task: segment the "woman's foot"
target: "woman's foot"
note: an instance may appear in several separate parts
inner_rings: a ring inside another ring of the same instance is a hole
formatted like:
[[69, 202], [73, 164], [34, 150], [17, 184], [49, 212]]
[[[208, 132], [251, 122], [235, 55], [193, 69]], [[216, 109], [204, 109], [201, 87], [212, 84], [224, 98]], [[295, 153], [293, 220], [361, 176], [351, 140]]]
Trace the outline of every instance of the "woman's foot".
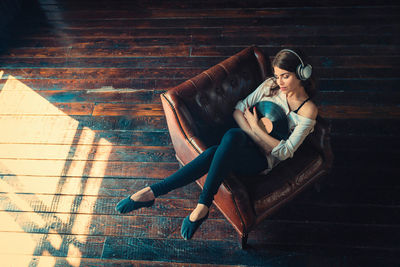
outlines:
[[150, 187], [145, 187], [134, 194], [130, 196], [131, 200], [136, 201], [144, 202], [154, 200], [155, 198], [154, 194]]
[[190, 215], [185, 218], [182, 223], [181, 230], [181, 234], [184, 239], [187, 240], [191, 239], [194, 234], [196, 231], [204, 221], [208, 218], [209, 212], [209, 208], [203, 204], [198, 204], [197, 206]]
[[150, 187], [147, 187], [130, 196], [120, 201], [114, 209], [120, 213], [125, 213], [144, 207], [149, 207], [153, 205], [155, 200], [154, 194], [153, 193]]
[[209, 209], [206, 205], [202, 204], [197, 204], [196, 208], [193, 210], [189, 217], [190, 221], [193, 222], [194, 222], [201, 219], [206, 216], [207, 212], [208, 214]]

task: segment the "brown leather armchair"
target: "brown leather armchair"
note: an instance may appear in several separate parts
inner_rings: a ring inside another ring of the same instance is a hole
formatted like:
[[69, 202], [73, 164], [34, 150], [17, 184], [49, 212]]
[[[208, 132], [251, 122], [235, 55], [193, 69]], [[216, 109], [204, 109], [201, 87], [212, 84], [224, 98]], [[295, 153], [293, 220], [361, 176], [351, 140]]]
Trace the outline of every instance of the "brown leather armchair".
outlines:
[[[236, 103], [248, 95], [271, 74], [270, 64], [266, 59], [261, 50], [253, 46], [242, 51], [161, 95], [161, 98], [177, 160], [182, 166], [188, 163], [209, 147], [219, 142], [223, 135], [229, 128], [237, 127], [232, 116]], [[330, 126], [328, 122], [318, 116], [314, 132], [308, 136], [293, 157], [282, 162], [266, 175], [258, 175], [254, 177], [240, 177], [232, 174], [225, 178], [214, 199], [214, 203], [239, 234], [242, 248], [246, 246], [248, 234], [252, 229], [269, 215], [317, 180], [331, 168], [333, 157], [330, 145]], [[205, 181], [206, 175], [196, 181], [202, 187]]]

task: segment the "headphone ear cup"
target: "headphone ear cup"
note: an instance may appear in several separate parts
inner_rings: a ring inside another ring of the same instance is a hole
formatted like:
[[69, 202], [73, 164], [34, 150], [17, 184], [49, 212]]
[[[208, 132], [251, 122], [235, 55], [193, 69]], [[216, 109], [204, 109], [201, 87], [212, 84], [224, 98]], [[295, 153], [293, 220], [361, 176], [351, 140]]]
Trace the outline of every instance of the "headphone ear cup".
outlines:
[[303, 73], [302, 75], [303, 69], [303, 65], [301, 64], [299, 64], [296, 69], [296, 72], [297, 76], [300, 80], [304, 80]]
[[301, 63], [299, 66], [298, 64], [297, 71], [296, 69], [298, 75], [301, 80], [306, 80], [310, 78], [312, 74], [312, 66], [308, 64], [305, 66], [304, 67]]

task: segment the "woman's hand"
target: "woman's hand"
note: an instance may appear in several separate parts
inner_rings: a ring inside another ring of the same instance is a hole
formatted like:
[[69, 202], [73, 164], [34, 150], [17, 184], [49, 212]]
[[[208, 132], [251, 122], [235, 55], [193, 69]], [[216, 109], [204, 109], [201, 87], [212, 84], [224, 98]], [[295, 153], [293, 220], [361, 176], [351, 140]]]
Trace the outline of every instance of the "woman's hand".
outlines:
[[[240, 128], [247, 133], [250, 137], [261, 149], [264, 155], [269, 155], [275, 145], [275, 139], [271, 137], [265, 132], [261, 128], [258, 123], [258, 117], [255, 109], [253, 109], [253, 114], [248, 108], [244, 112], [237, 110], [234, 111], [234, 117]], [[257, 128], [259, 130], [253, 130]], [[271, 144], [268, 143], [271, 142]], [[274, 144], [274, 146], [271, 145]]]
[[246, 109], [244, 113], [244, 117], [248, 123], [251, 129], [254, 131], [259, 127], [258, 122], [258, 118], [256, 110], [256, 108], [254, 107], [252, 112], [248, 109]]

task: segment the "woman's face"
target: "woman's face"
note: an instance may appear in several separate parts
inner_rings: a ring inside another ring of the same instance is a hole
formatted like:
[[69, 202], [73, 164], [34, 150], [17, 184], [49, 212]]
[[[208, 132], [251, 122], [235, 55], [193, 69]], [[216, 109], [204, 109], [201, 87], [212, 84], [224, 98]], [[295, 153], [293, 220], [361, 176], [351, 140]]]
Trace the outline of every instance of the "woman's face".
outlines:
[[301, 82], [296, 76], [294, 72], [290, 72], [279, 68], [278, 67], [274, 67], [274, 76], [276, 80], [276, 82], [280, 88], [281, 91], [286, 94], [289, 92], [297, 91], [296, 90], [301, 87]]

